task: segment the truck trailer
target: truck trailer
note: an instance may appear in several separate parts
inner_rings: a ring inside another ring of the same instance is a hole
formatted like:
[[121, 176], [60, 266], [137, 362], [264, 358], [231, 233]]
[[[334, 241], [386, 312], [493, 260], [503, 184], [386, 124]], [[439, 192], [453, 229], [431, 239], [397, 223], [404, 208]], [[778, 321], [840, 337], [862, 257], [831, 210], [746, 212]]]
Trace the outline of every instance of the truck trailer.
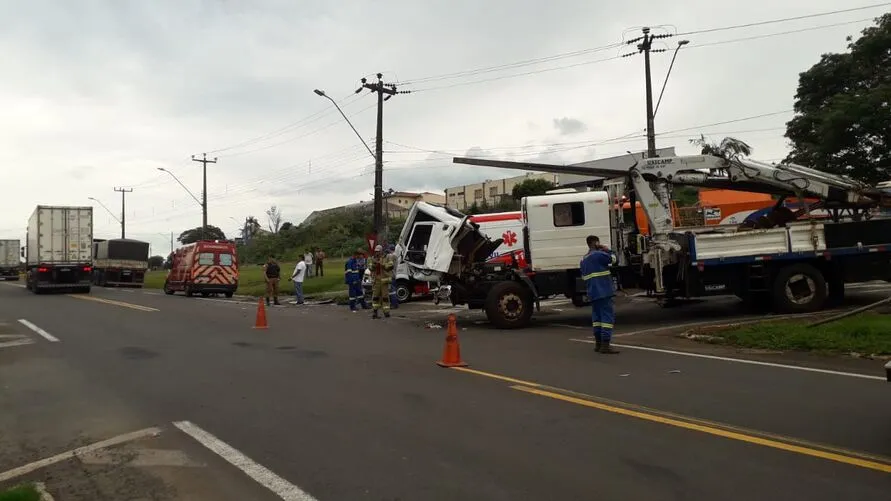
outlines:
[[111, 239], [109, 240], [94, 240], [93, 247], [93, 267], [92, 284], [103, 286], [118, 286], [143, 287], [145, 276], [148, 265], [149, 243], [130, 239]]
[[[579, 307], [588, 303], [578, 264], [586, 251], [585, 236], [596, 235], [616, 252], [619, 261], [613, 273], [617, 289], [646, 291], [665, 304], [673, 299], [732, 294], [752, 303], [760, 303], [782, 312], [811, 312], [842, 299], [845, 283], [891, 279], [891, 219], [871, 216], [873, 207], [891, 205], [891, 200], [873, 187], [797, 165], [770, 165], [746, 159], [700, 155], [688, 157], [650, 158], [623, 171], [581, 172], [581, 168], [474, 159], [454, 159], [457, 163], [553, 172], [611, 176], [600, 191], [568, 192], [522, 199], [525, 266], [505, 262], [491, 263], [487, 259], [502, 242], [486, 237], [471, 218], [451, 209], [419, 202], [412, 207], [401, 234], [397, 251], [412, 270], [429, 277], [435, 275], [449, 287], [453, 304], [484, 310], [491, 323], [500, 328], [518, 328], [527, 325], [540, 298], [561, 293]], [[768, 193], [778, 197], [775, 210], [753, 222], [727, 226], [676, 227], [670, 206], [670, 187], [673, 183]], [[626, 227], [621, 203], [628, 195], [633, 208], [639, 203], [647, 218], [649, 234], [642, 234], [636, 226]], [[794, 211], [784, 205], [787, 197], [814, 202]], [[801, 219], [802, 214], [820, 209], [831, 217]]]
[[26, 287], [36, 294], [50, 290], [69, 289], [79, 292], [89, 292], [91, 287], [92, 260], [93, 220], [92, 207], [39, 206], [35, 208], [29, 220], [27, 229], [26, 246], [22, 253], [25, 258], [26, 278]]
[[8, 280], [15, 281], [19, 280], [19, 274], [21, 270], [20, 255], [20, 240], [5, 239], [0, 241], [0, 280]]

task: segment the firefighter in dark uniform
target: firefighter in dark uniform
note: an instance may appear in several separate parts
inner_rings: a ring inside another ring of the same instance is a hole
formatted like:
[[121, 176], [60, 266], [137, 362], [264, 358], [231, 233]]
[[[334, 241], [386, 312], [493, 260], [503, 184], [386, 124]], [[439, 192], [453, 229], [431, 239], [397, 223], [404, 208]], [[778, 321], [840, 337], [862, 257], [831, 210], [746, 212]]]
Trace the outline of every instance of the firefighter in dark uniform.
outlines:
[[620, 352], [610, 346], [615, 320], [613, 298], [615, 291], [610, 269], [617, 261], [615, 254], [605, 246], [601, 245], [598, 237], [591, 235], [586, 240], [589, 251], [582, 259], [580, 263], [581, 278], [585, 281], [587, 294], [592, 306], [592, 323], [595, 342], [595, 351], [606, 354], [615, 354]]

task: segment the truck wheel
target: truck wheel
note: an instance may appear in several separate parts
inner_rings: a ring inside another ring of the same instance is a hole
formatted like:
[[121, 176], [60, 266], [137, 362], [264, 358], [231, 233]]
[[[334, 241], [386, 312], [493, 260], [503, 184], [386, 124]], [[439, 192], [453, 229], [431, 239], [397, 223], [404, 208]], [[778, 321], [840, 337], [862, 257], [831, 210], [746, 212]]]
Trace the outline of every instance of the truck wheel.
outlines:
[[496, 327], [500, 329], [513, 329], [525, 327], [529, 323], [532, 313], [532, 299], [530, 291], [518, 282], [509, 281], [496, 284], [488, 293], [485, 303], [485, 310], [488, 320]]
[[399, 280], [394, 284], [395, 292], [396, 296], [399, 303], [406, 303], [411, 299], [412, 295], [412, 290], [407, 280]]
[[163, 287], [163, 292], [168, 295], [172, 295], [176, 292], [175, 291], [169, 287], [169, 282], [165, 280]]
[[795, 264], [780, 269], [773, 281], [772, 288], [773, 305], [778, 312], [789, 313], [806, 313], [820, 310], [825, 304], [827, 297], [826, 281], [821, 272], [813, 266], [806, 264]]
[[193, 292], [190, 285], [186, 285], [184, 289], [184, 294], [185, 292], [186, 297], [191, 297], [193, 296]]
[[232, 298], [234, 296], [234, 292], [225, 292], [225, 294], [224, 294], [226, 298]]

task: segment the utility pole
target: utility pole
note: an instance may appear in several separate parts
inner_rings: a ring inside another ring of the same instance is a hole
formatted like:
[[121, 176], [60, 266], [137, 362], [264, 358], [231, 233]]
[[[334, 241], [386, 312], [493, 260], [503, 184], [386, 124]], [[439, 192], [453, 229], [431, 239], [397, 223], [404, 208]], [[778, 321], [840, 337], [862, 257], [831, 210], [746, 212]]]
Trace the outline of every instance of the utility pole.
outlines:
[[[651, 52], [665, 52], [667, 49], [652, 49], [652, 44], [654, 40], [666, 38], [673, 36], [673, 34], [668, 34], [652, 35], [649, 27], [642, 27], [642, 36], [626, 41], [627, 45], [637, 44], [638, 53], [644, 53], [646, 97], [647, 148], [647, 157], [652, 158], [656, 156], [653, 101], [650, 56]], [[629, 57], [636, 53], [623, 54], [623, 57]]]
[[203, 213], [202, 224], [202, 238], [206, 238], [208, 209], [207, 200], [207, 163], [217, 163], [218, 159], [208, 160], [205, 152], [202, 158], [196, 158], [196, 156], [192, 154], [192, 161], [203, 163], [203, 183], [202, 200], [201, 204]]
[[119, 188], [115, 187], [114, 190], [116, 192], [120, 192], [122, 197], [121, 224], [121, 238], [124, 239], [125, 237], [125, 199], [126, 193], [130, 193], [134, 190], [131, 188]]
[[364, 88], [377, 93], [377, 126], [376, 139], [374, 199], [373, 227], [374, 233], [378, 235], [378, 240], [386, 236], [386, 229], [383, 225], [382, 174], [383, 168], [383, 103], [394, 95], [407, 93], [411, 91], [397, 91], [396, 85], [384, 83], [382, 79], [382, 73], [377, 73], [377, 81], [372, 83], [367, 82], [366, 78], [361, 79], [362, 86], [355, 91], [358, 95]]

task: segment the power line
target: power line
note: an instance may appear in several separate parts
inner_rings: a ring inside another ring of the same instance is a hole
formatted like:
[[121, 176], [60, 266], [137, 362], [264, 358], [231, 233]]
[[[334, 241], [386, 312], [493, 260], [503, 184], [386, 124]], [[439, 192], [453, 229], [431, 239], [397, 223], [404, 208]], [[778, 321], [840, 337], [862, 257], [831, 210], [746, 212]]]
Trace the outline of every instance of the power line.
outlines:
[[867, 22], [872, 20], [872, 18], [866, 18], [857, 20], [821, 25], [798, 29], [739, 38], [713, 42], [708, 42], [700, 44], [691, 44], [688, 48], [699, 48], [754, 40], [763, 39], [823, 29]]
[[841, 14], [883, 7], [891, 6], [891, 1], [886, 3], [876, 4], [852, 8], [810, 14], [791, 17], [754, 22], [715, 28], [702, 29], [679, 33], [675, 34], [678, 36], [709, 33], [760, 26], [800, 20]]

